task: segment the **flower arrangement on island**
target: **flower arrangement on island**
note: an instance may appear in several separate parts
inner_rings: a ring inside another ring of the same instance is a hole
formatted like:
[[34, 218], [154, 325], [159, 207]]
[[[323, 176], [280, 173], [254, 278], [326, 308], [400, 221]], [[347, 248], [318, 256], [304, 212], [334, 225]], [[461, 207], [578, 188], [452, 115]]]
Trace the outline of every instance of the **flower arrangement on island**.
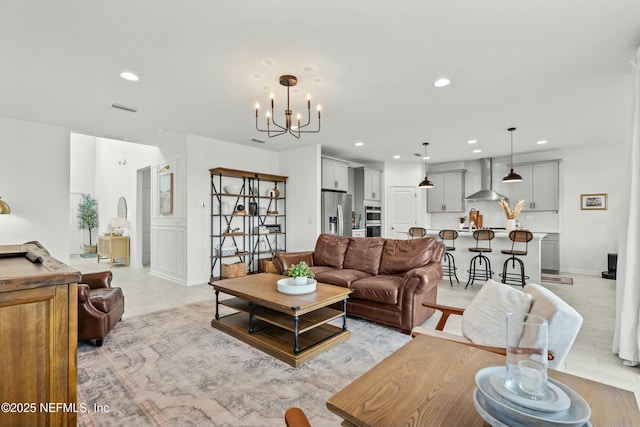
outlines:
[[513, 210], [511, 210], [508, 203], [505, 199], [501, 199], [499, 202], [508, 221], [510, 219], [515, 220], [520, 213], [522, 209], [523, 204], [525, 200], [521, 200], [518, 202]]

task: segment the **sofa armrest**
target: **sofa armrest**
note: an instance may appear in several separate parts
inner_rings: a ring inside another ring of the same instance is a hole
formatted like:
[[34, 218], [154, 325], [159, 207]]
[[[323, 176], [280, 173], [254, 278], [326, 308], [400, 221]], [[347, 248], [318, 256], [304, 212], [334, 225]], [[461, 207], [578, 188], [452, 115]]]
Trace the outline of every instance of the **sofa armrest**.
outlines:
[[285, 274], [291, 265], [296, 264], [304, 260], [309, 266], [313, 266], [313, 251], [304, 251], [302, 252], [277, 252], [273, 259], [274, 264], [279, 274]]
[[441, 264], [439, 262], [431, 261], [425, 266], [415, 268], [404, 274], [404, 283], [417, 282], [414, 293], [419, 294], [427, 292], [433, 287], [437, 287], [442, 279], [443, 275]]
[[85, 274], [81, 274], [80, 283], [88, 285], [91, 289], [97, 289], [102, 288], [111, 287], [112, 275], [112, 271], [104, 271], [102, 272]]
[[78, 303], [81, 304], [86, 302], [89, 301], [89, 292], [91, 288], [86, 284], [78, 284], [77, 288], [78, 296]]

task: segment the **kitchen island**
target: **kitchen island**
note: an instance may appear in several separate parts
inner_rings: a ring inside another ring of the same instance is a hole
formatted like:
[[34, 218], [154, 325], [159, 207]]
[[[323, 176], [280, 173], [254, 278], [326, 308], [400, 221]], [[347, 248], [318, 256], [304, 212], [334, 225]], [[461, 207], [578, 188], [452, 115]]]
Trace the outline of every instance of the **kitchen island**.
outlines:
[[[471, 258], [477, 253], [470, 252], [468, 249], [476, 246], [476, 242], [471, 231], [464, 231], [458, 231], [459, 235], [455, 242], [456, 251], [452, 251], [457, 269], [457, 276], [461, 284], [466, 285], [468, 278]], [[528, 255], [518, 257], [522, 260], [525, 266], [525, 275], [529, 276], [527, 282], [539, 284], [541, 279], [541, 240], [548, 234], [544, 233], [533, 232], [533, 239], [528, 244]], [[492, 276], [495, 281], [501, 281], [499, 274], [501, 274], [504, 261], [511, 256], [501, 253], [501, 249], [511, 249], [512, 243], [506, 231], [494, 230], [495, 236], [491, 243], [492, 253], [483, 253], [490, 259], [492, 271], [495, 273]], [[427, 229], [427, 236], [439, 238], [438, 235], [440, 230], [432, 229]], [[485, 247], [489, 245], [487, 241], [481, 241], [479, 246]], [[483, 281], [477, 279], [473, 284], [483, 283]], [[451, 241], [446, 241], [447, 246], [451, 245]]]

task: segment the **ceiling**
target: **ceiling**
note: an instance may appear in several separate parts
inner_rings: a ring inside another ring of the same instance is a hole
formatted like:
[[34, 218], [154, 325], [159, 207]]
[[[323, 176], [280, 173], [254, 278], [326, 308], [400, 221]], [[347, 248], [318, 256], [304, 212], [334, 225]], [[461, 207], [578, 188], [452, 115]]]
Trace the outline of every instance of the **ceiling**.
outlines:
[[[578, 146], [624, 142], [630, 123], [632, 75], [630, 62], [640, 45], [640, 0], [467, 0], [343, 1], [244, 0], [240, 1], [74, 0], [0, 0], [0, 115], [66, 127], [77, 133], [118, 138], [146, 144], [158, 144], [188, 133], [278, 151], [306, 144], [322, 144], [323, 153], [360, 163], [380, 161], [420, 161], [412, 153], [423, 153], [422, 143], [428, 140], [431, 163], [509, 155], [509, 127], [514, 126], [514, 154]], [[300, 140], [288, 135], [271, 138], [255, 130], [255, 101], [266, 107], [271, 91], [275, 94], [276, 119], [282, 121], [286, 91], [277, 81], [281, 74], [295, 74], [300, 82], [291, 92], [292, 109], [304, 108], [307, 92], [322, 106], [322, 132], [303, 136]], [[114, 102], [140, 108], [136, 114], [109, 107]], [[118, 76], [123, 71], [134, 71], [141, 80], [128, 82]], [[433, 83], [442, 76], [451, 79], [451, 85], [438, 89]]]

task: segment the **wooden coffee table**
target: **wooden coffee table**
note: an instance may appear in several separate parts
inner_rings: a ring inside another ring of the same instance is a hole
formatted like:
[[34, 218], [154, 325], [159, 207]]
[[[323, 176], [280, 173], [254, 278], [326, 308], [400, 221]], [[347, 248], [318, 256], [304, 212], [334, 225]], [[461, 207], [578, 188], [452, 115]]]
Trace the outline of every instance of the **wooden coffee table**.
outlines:
[[[295, 367], [300, 366], [317, 355], [347, 340], [350, 335], [346, 323], [346, 301], [351, 291], [347, 288], [318, 283], [316, 292], [305, 295], [287, 295], [277, 291], [277, 281], [286, 277], [269, 273], [260, 273], [241, 277], [211, 282], [216, 294], [216, 314], [210, 325]], [[220, 316], [219, 305], [231, 308], [237, 312], [224, 316]], [[342, 326], [338, 327], [327, 323], [333, 320], [342, 318]], [[235, 298], [220, 300], [219, 296], [220, 292], [234, 296]], [[341, 311], [328, 306], [336, 303], [342, 303]]]

